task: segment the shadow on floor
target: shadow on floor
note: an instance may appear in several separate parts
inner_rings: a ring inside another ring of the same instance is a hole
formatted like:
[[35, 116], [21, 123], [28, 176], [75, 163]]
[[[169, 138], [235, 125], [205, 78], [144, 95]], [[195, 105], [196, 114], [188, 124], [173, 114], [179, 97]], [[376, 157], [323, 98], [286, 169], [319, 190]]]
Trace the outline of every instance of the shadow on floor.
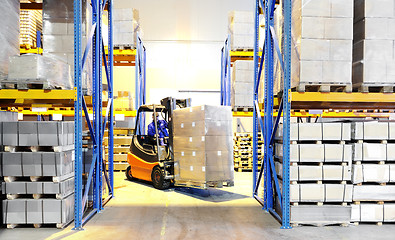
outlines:
[[[215, 189], [217, 188], [202, 189], [186, 187], [178, 187], [172, 186], [172, 187], [166, 190], [157, 190], [160, 191], [169, 192], [173, 191], [198, 199], [206, 201], [215, 202], [223, 202], [241, 199], [247, 198], [250, 196], [230, 192], [225, 190]], [[138, 179], [134, 179], [136, 180], [130, 181], [132, 182], [138, 184], [154, 189], [154, 188], [151, 182], [146, 181]], [[126, 179], [125, 178], [125, 181], [131, 182]]]

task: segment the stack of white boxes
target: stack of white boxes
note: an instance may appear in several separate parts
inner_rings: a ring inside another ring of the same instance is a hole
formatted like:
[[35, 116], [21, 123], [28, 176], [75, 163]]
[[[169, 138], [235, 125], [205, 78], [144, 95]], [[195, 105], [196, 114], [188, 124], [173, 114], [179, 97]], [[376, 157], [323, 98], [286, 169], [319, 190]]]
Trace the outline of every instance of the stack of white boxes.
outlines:
[[140, 33], [139, 14], [138, 10], [130, 8], [123, 8], [117, 9], [117, 7], [114, 11], [114, 47], [127, 47], [136, 48], [136, 43], [137, 33]]
[[[351, 123], [346, 123], [336, 122], [334, 123], [295, 123], [291, 125], [290, 165], [290, 179], [291, 223], [296, 224], [347, 224], [350, 222], [351, 208], [349, 204], [352, 200], [351, 168], [352, 154], [352, 145], [347, 143], [351, 140]], [[276, 136], [277, 141], [275, 151], [276, 160], [275, 167], [280, 179], [282, 179], [282, 169], [283, 145], [281, 144], [282, 136], [282, 125], [280, 125]]]
[[204, 188], [211, 187], [221, 187], [225, 184], [232, 187], [234, 178], [233, 161], [232, 117], [231, 111], [230, 107], [204, 105], [200, 106], [178, 109], [174, 111], [173, 123], [174, 131], [174, 170], [176, 185], [185, 186], [192, 186]]
[[56, 224], [57, 228], [62, 228], [73, 220], [74, 200], [74, 122], [3, 122], [1, 138], [5, 151], [1, 153], [1, 175], [6, 180], [3, 189], [7, 196], [7, 200], [3, 200], [2, 209], [3, 222], [10, 228], [19, 225], [32, 224], [36, 226], [43, 224]]
[[370, 87], [384, 87], [384, 91], [388, 91], [393, 92], [393, 86], [395, 86], [395, 56], [394, 52], [395, 34], [395, 0], [355, 0], [354, 33], [353, 68], [353, 84], [359, 87], [361, 91], [368, 92]]
[[[291, 88], [295, 87], [300, 91], [306, 91], [306, 86], [318, 87], [320, 91], [332, 91], [330, 87], [344, 87], [344, 90], [348, 92], [352, 91], [351, 81], [352, 63], [353, 19], [353, 0], [311, 0], [307, 1], [299, 0], [292, 0], [292, 21], [291, 72]], [[281, 4], [275, 11], [275, 27], [280, 46], [284, 44], [282, 32], [283, 32], [283, 18]], [[282, 70], [277, 60], [275, 83], [275, 92], [279, 92], [282, 88]]]
[[253, 12], [243, 11], [231, 11], [228, 17], [229, 31], [231, 38], [231, 50], [249, 50], [253, 49], [254, 45], [254, 16]]
[[233, 109], [249, 107], [253, 107], [254, 93], [254, 61], [238, 60], [234, 62], [233, 69], [232, 77], [231, 98], [231, 105]]
[[3, 0], [0, 5], [0, 10], [3, 14], [2, 15], [2, 23], [4, 27], [0, 28], [0, 81], [2, 81], [7, 78], [9, 63], [9, 57], [19, 55], [19, 35], [20, 31], [19, 26], [20, 4], [19, 1], [11, 0]]
[[[48, 55], [56, 58], [70, 65], [70, 72], [74, 74], [74, 21], [73, 0], [43, 0], [43, 46], [44, 56]], [[89, 35], [91, 20], [91, 6], [88, 0], [81, 0], [82, 10], [82, 22], [81, 27], [82, 37], [81, 41], [82, 51], [85, 51], [87, 40], [87, 36]], [[90, 74], [91, 74], [91, 50], [87, 57], [82, 78], [82, 87], [85, 92], [90, 93], [92, 86]]]
[[386, 222], [395, 222], [395, 204], [391, 202], [395, 201], [395, 185], [392, 184], [395, 182], [395, 163], [391, 163], [395, 160], [395, 144], [387, 142], [395, 140], [395, 122], [357, 122], [352, 124], [353, 133], [351, 138], [355, 141], [353, 148], [354, 153], [352, 158], [354, 159], [352, 180], [354, 184], [353, 197], [354, 204], [352, 206], [352, 221], [357, 222], [375, 222], [379, 223]]

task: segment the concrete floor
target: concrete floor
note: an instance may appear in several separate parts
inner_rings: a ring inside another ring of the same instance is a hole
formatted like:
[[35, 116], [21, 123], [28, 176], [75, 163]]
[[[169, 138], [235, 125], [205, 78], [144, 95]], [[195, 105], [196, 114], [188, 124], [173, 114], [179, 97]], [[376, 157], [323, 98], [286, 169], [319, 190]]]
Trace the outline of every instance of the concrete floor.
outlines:
[[0, 229], [0, 240], [41, 239], [145, 239], [151, 240], [158, 239], [271, 239], [349, 239], [395, 239], [395, 225], [387, 224], [382, 226], [366, 225], [343, 227], [299, 227], [289, 230], [281, 230], [280, 225], [271, 215], [262, 211], [260, 205], [253, 199], [249, 197], [251, 192], [251, 173], [235, 173], [235, 187], [211, 191], [211, 196], [205, 198], [172, 189], [164, 191], [158, 191], [145, 182], [130, 182], [124, 179], [124, 173], [116, 173], [116, 197], [109, 202], [104, 211], [94, 216], [84, 227], [84, 231], [72, 231], [73, 224], [62, 230], [45, 228], [36, 229], [32, 228]]

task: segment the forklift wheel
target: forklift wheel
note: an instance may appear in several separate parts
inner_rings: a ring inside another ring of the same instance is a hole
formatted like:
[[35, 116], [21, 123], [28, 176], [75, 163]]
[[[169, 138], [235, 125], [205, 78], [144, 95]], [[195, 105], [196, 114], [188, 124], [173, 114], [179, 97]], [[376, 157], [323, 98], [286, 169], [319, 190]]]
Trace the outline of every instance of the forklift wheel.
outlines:
[[157, 189], [164, 190], [164, 189], [168, 189], [170, 186], [170, 181], [164, 179], [164, 172], [159, 166], [155, 166], [153, 169], [151, 176], [152, 182], [153, 182], [153, 186]]
[[128, 180], [130, 181], [134, 180], [134, 179], [133, 175], [132, 177], [131, 166], [128, 166], [126, 170], [125, 174]]

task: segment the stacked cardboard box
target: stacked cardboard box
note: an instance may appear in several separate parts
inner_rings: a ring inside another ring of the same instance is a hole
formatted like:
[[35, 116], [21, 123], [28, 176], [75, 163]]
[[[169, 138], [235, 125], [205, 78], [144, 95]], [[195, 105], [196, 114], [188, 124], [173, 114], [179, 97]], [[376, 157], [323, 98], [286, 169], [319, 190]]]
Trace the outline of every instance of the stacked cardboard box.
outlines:
[[20, 6], [19, 1], [11, 0], [3, 0], [0, 5], [0, 10], [3, 14], [2, 15], [2, 23], [4, 27], [0, 28], [0, 81], [1, 81], [7, 78], [9, 65], [9, 57], [12, 56], [19, 55], [19, 31], [19, 22]]
[[[74, 21], [73, 0], [43, 0], [43, 47], [44, 55], [49, 54], [70, 65], [71, 71], [74, 74]], [[82, 36], [81, 42], [83, 51], [85, 50], [88, 35], [89, 35], [91, 20], [91, 6], [87, 0], [82, 0], [82, 22], [81, 26]], [[92, 88], [91, 79], [91, 50], [87, 58], [82, 76], [82, 87], [86, 93], [90, 93]]]
[[114, 47], [130, 47], [135, 48], [136, 46], [137, 33], [140, 33], [139, 14], [138, 10], [130, 8], [115, 8], [114, 11]]
[[37, 46], [37, 31], [43, 32], [42, 31], [42, 11], [40, 10], [21, 10], [20, 15], [20, 44], [23, 45]]
[[[347, 123], [335, 122], [337, 123], [296, 123], [291, 125], [290, 165], [290, 180], [291, 222], [295, 224], [333, 224], [337, 223], [346, 224], [350, 223], [351, 211], [349, 204], [352, 200], [351, 168], [352, 144], [347, 144], [351, 139], [351, 124]], [[276, 136], [277, 143], [275, 149], [276, 167], [276, 171], [280, 179], [282, 179], [282, 169], [283, 147], [281, 143], [282, 137], [282, 125], [280, 125]], [[304, 206], [309, 203], [317, 203], [315, 205]]]
[[229, 13], [228, 19], [229, 29], [229, 33], [231, 37], [231, 50], [249, 50], [253, 49], [254, 45], [254, 16], [252, 12], [244, 11], [233, 11]]
[[174, 132], [174, 156], [175, 160], [174, 167], [176, 184], [206, 188], [210, 186], [222, 187], [225, 182], [228, 185], [233, 185], [234, 174], [233, 165], [232, 118], [230, 107], [204, 105], [174, 110], [173, 124]]
[[231, 98], [231, 103], [233, 110], [237, 110], [239, 108], [253, 108], [254, 93], [253, 95], [254, 89], [254, 65], [253, 61], [238, 60], [234, 62], [233, 69], [232, 77]]
[[[352, 50], [353, 28], [353, 0], [312, 0], [308, 1], [298, 0], [292, 0], [292, 25], [291, 68], [291, 87], [297, 87], [299, 91], [305, 91], [307, 86], [319, 87], [321, 91], [331, 91], [331, 87], [344, 87], [346, 91], [351, 91]], [[280, 46], [284, 44], [283, 29], [283, 11], [282, 13], [281, 3], [275, 11], [275, 27]], [[280, 64], [276, 61], [275, 93], [283, 90], [282, 72]]]
[[74, 198], [74, 122], [2, 122], [2, 144], [5, 150], [1, 154], [1, 174], [5, 179], [6, 182], [3, 188], [7, 196], [7, 200], [4, 200], [2, 205], [3, 209], [2, 214], [4, 223], [10, 228], [22, 224], [34, 224], [35, 226], [43, 224], [56, 224], [57, 228], [62, 228], [73, 220]]
[[395, 21], [395, 1], [391, 0], [355, 0], [354, 33], [353, 69], [353, 84], [360, 87], [361, 90], [365, 92], [369, 91], [369, 87], [380, 86], [388, 86], [384, 89], [392, 92], [395, 84], [395, 57], [394, 53], [395, 31], [394, 27]]
[[353, 148], [353, 173], [352, 180], [355, 185], [353, 190], [352, 221], [359, 222], [376, 222], [381, 224], [383, 222], [391, 222], [395, 221], [395, 214], [394, 210], [395, 206], [392, 202], [395, 201], [395, 186], [391, 184], [395, 183], [395, 164], [391, 162], [395, 160], [395, 144], [387, 142], [395, 140], [395, 123], [391, 122], [357, 122], [352, 124], [353, 132], [352, 137], [355, 142]]

